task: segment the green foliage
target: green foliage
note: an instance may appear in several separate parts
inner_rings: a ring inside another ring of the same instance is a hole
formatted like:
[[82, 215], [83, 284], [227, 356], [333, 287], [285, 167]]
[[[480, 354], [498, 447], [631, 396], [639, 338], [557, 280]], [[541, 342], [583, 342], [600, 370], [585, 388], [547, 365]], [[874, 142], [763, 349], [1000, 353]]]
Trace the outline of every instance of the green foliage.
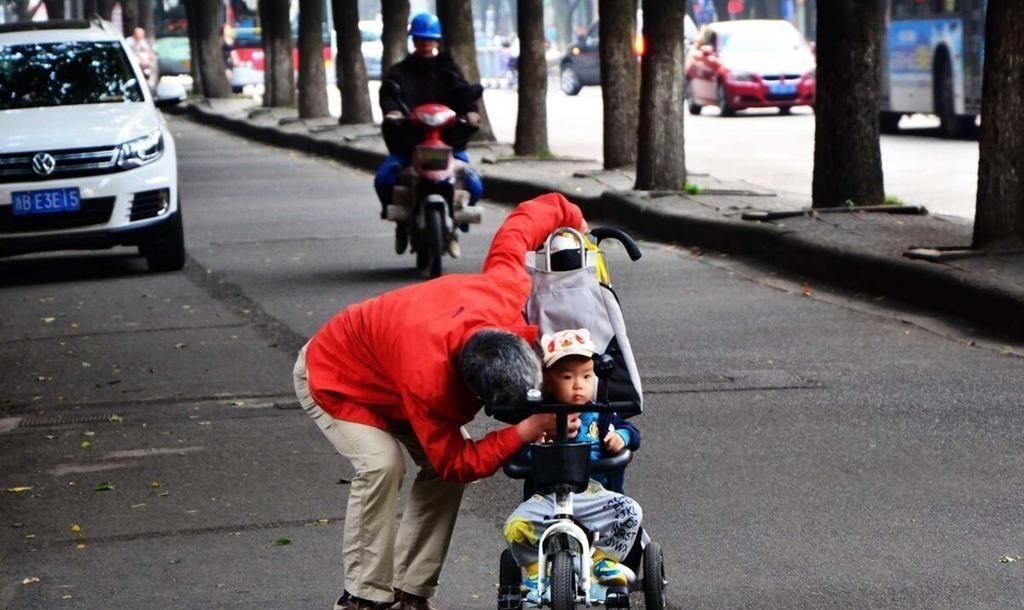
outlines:
[[687, 193], [693, 195], [700, 194], [701, 190], [699, 186], [694, 183], [690, 181], [686, 181], [683, 186], [683, 190]]
[[886, 195], [884, 201], [884, 205], [888, 205], [897, 206], [904, 205], [905, 203], [902, 199], [895, 195]]

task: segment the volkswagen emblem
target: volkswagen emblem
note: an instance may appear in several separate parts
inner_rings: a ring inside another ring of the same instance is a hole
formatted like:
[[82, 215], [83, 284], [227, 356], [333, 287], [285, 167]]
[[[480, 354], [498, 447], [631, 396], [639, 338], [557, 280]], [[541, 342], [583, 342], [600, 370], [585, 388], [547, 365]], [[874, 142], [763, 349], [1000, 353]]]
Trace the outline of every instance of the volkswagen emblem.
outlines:
[[56, 163], [56, 161], [52, 155], [44, 151], [33, 156], [32, 161], [32, 167], [34, 172], [39, 175], [45, 176], [51, 174], [54, 170]]

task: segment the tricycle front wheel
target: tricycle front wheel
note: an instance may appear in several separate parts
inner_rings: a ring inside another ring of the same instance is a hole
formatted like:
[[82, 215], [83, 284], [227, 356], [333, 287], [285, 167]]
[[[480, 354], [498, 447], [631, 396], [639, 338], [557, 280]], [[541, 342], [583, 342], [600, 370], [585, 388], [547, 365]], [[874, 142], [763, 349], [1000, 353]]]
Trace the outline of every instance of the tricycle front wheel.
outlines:
[[573, 555], [567, 550], [561, 550], [553, 557], [551, 573], [551, 605], [553, 610], [575, 610], [575, 577]]

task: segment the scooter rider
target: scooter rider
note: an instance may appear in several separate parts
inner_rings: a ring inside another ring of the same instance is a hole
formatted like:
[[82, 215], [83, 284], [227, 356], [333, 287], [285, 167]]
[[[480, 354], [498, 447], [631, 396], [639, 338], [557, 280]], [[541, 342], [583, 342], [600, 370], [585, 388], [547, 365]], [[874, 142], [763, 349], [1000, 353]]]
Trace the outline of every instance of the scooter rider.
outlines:
[[[415, 50], [388, 70], [383, 79], [399, 84], [400, 100], [387, 88], [381, 87], [379, 101], [385, 120], [403, 117], [402, 109], [428, 103], [440, 103], [452, 108], [458, 115], [464, 115], [471, 126], [478, 126], [480, 118], [476, 101], [467, 99], [458, 92], [470, 85], [449, 52], [439, 52], [438, 48], [442, 39], [441, 24], [435, 15], [426, 12], [415, 15], [411, 21], [409, 31]], [[391, 153], [378, 168], [375, 178], [375, 188], [382, 206], [381, 218], [386, 218], [386, 209], [392, 198], [393, 189], [402, 170], [410, 165], [410, 158]], [[467, 166], [463, 172], [465, 187], [470, 193], [470, 205], [475, 205], [482, 195], [483, 187], [478, 174]], [[396, 223], [396, 252], [400, 254], [407, 249], [407, 237], [403, 223]], [[459, 253], [458, 243], [454, 236], [448, 247], [449, 254], [456, 257]], [[464, 149], [454, 151], [455, 158], [468, 164], [469, 158]]]

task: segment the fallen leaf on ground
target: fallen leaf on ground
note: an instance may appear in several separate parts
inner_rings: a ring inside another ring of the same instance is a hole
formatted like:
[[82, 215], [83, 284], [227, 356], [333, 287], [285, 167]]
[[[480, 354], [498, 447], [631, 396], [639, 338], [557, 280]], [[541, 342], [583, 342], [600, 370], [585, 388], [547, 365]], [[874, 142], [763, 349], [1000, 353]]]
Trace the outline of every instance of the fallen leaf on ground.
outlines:
[[92, 445], [91, 444], [89, 441], [85, 440], [86, 441], [82, 441], [80, 446], [84, 449], [88, 448]]
[[187, 344], [185, 343], [176, 343], [175, 346], [176, 349], [181, 349], [187, 347]]
[[45, 317], [41, 319], [43, 322], [48, 324], [54, 322], [56, 318], [52, 317]]
[[95, 491], [109, 491], [114, 489], [114, 487], [111, 483], [107, 482], [101, 482], [95, 489]]
[[39, 582], [40, 581], [40, 577], [27, 577], [21, 581], [21, 584], [26, 585]]
[[8, 487], [7, 490], [10, 493], [21, 493], [32, 490], [32, 486], [14, 486], [12, 487]]
[[161, 487], [161, 483], [155, 480], [150, 483], [151, 488], [159, 488]]
[[274, 539], [273, 545], [276, 546], [282, 546], [291, 544], [291, 540], [287, 538], [279, 538], [275, 540]]
[[802, 285], [801, 293], [802, 292], [803, 297], [809, 297], [812, 295], [813, 291], [809, 284], [806, 283]]
[[72, 524], [70, 528], [70, 531], [74, 533], [79, 533], [81, 532], [81, 528], [79, 524]]

